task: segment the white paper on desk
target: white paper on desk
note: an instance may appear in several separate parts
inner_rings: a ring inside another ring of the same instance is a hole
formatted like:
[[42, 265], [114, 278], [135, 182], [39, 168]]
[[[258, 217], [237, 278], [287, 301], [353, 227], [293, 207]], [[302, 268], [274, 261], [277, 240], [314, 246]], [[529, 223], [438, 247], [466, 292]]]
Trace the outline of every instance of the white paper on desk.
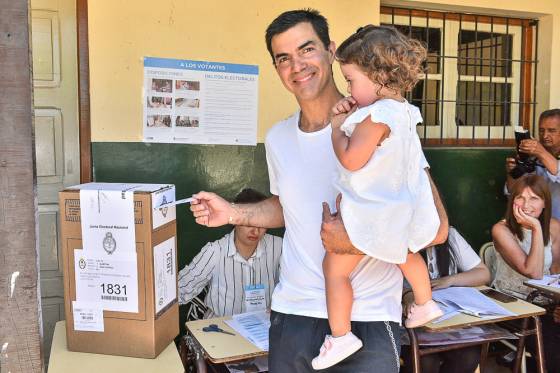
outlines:
[[542, 279], [539, 280], [535, 279], [528, 280], [527, 283], [535, 285], [543, 286], [547, 286], [556, 288], [560, 288], [559, 278], [560, 276], [558, 275], [544, 275]]
[[80, 208], [83, 248], [85, 252], [100, 253], [108, 255], [115, 255], [129, 253], [136, 254], [134, 208], [133, 191], [105, 190], [80, 190]]
[[515, 314], [501, 306], [478, 291], [477, 289], [469, 287], [450, 287], [445, 289], [435, 290], [432, 295], [434, 300], [451, 308], [454, 307], [459, 311], [463, 310], [477, 315], [481, 317], [500, 316], [514, 316]]
[[270, 314], [265, 311], [259, 311], [255, 312], [251, 312], [233, 315], [231, 319], [224, 321], [241, 335], [263, 351], [268, 351], [269, 345]]

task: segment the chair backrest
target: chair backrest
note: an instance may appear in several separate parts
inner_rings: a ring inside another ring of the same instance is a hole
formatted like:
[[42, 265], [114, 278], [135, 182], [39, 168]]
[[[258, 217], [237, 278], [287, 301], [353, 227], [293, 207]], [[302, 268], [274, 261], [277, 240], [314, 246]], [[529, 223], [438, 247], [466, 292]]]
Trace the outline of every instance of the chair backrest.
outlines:
[[192, 321], [204, 318], [204, 316], [208, 309], [204, 302], [204, 299], [207, 293], [208, 289], [204, 288], [197, 296], [193, 298], [188, 302], [186, 304], [186, 317], [187, 321]]
[[491, 283], [493, 282], [495, 277], [496, 271], [496, 251], [493, 242], [487, 242], [482, 245], [480, 249], [479, 254], [483, 263], [487, 266], [490, 272], [491, 278]]

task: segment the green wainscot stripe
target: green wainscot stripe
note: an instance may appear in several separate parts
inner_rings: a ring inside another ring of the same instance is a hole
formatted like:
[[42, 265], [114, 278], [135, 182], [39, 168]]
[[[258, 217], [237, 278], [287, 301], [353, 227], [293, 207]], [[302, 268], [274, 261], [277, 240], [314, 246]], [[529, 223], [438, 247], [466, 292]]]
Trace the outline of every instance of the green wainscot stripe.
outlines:
[[[172, 183], [177, 186], [177, 198], [184, 198], [200, 190], [213, 191], [230, 199], [244, 187], [250, 187], [268, 193], [268, 178], [264, 145], [249, 146], [196, 145], [93, 142], [94, 177], [96, 181], [117, 182]], [[460, 148], [426, 148], [425, 152], [432, 169], [432, 174], [443, 196], [451, 221], [463, 234], [477, 251], [483, 242], [490, 240], [490, 227], [502, 217], [505, 207], [505, 201], [502, 190], [505, 179], [504, 170], [504, 158], [512, 153], [512, 149]], [[177, 208], [178, 215], [179, 265], [183, 266], [196, 254], [205, 243], [221, 237], [229, 228], [207, 228], [196, 225], [186, 206], [182, 205]]]

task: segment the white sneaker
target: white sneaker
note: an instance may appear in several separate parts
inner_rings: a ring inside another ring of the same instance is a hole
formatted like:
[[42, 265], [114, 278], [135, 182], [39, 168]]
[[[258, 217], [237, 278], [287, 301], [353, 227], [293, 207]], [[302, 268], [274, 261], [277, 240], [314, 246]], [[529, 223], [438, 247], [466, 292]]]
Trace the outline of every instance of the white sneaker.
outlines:
[[362, 341], [351, 332], [348, 333], [340, 337], [334, 337], [330, 335], [326, 335], [324, 342], [320, 350], [320, 354], [312, 360], [312, 367], [316, 370], [325, 369], [338, 363], [354, 353], [362, 347], [363, 345]]
[[405, 326], [408, 328], [413, 328], [418, 327], [427, 323], [443, 315], [443, 311], [439, 307], [433, 300], [429, 300], [429, 301], [422, 305], [413, 304], [405, 321]]

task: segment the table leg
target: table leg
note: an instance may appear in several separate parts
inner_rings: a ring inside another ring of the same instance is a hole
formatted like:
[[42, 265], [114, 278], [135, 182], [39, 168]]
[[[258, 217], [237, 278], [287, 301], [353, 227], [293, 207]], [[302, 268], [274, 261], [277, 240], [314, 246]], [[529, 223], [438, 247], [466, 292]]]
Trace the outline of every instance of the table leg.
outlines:
[[411, 348], [412, 356], [412, 362], [413, 372], [416, 373], [421, 373], [420, 354], [418, 342], [417, 337], [413, 328], [406, 328], [407, 331], [409, 336]]
[[516, 356], [513, 368], [513, 373], [519, 373], [524, 353], [525, 343], [525, 332], [528, 330], [529, 320], [528, 318], [524, 318], [522, 322], [521, 333], [519, 333], [519, 337], [518, 341], [517, 346]]
[[196, 367], [196, 373], [207, 373], [207, 364], [205, 360], [204, 355], [199, 345], [189, 333], [187, 333], [186, 338], [186, 342], [187, 348], [193, 352], [195, 356], [194, 362]]
[[481, 345], [481, 354], [479, 366], [480, 369], [479, 370], [480, 373], [484, 373], [485, 372], [486, 362], [488, 354], [489, 347], [489, 343], [485, 343]]
[[538, 368], [538, 373], [545, 373], [546, 371], [545, 364], [544, 349], [542, 333], [542, 327], [541, 322], [539, 316], [533, 316], [533, 318], [535, 325], [536, 349], [536, 357]]

